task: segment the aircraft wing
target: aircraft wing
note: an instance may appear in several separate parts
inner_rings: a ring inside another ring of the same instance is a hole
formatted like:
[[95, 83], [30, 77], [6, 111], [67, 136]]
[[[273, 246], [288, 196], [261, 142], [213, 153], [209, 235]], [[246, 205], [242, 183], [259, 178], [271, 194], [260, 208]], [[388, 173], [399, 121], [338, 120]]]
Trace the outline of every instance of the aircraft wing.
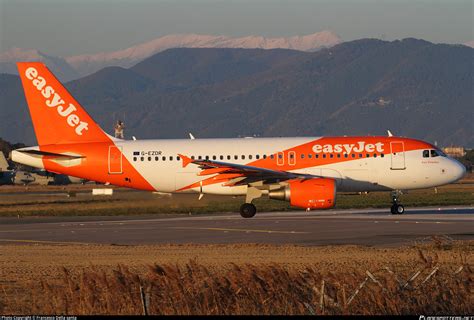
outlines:
[[271, 169], [232, 163], [210, 160], [195, 160], [181, 154], [179, 154], [183, 162], [183, 168], [190, 164], [198, 165], [202, 170], [199, 174], [200, 176], [204, 176], [216, 174], [226, 176], [229, 180], [228, 186], [241, 185], [248, 184], [260, 181], [264, 183], [271, 183], [294, 179], [310, 179], [320, 177], [314, 175], [294, 173], [286, 171], [273, 170]]

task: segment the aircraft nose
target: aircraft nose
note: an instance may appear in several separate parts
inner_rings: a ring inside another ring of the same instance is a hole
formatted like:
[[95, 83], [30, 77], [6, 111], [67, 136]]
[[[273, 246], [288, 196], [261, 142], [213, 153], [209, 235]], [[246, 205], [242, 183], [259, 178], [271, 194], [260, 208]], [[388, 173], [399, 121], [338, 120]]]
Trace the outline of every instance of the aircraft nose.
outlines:
[[451, 167], [452, 167], [450, 171], [452, 172], [453, 182], [459, 180], [464, 177], [464, 176], [466, 173], [466, 168], [463, 164], [456, 160], [452, 159], [451, 162]]

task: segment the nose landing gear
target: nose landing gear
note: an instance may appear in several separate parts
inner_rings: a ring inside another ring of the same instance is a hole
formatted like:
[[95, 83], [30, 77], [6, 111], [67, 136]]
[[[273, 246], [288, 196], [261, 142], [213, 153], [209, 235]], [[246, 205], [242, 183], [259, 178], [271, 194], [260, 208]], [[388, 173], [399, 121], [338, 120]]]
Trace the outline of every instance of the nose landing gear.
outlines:
[[397, 190], [396, 191], [392, 191], [391, 195], [392, 199], [391, 213], [395, 215], [396, 214], [403, 214], [404, 212], [404, 206], [399, 203], [399, 197], [401, 194], [401, 192]]

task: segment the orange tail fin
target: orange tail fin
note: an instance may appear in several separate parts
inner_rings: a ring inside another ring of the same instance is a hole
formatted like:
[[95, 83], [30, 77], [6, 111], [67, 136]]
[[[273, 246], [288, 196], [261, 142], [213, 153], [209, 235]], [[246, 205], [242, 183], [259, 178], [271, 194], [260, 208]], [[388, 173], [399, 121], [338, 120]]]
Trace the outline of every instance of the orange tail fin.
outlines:
[[39, 145], [47, 145], [54, 144], [110, 141], [110, 137], [101, 129], [43, 63], [35, 62], [18, 62], [17, 66], [22, 83], [37, 139]]

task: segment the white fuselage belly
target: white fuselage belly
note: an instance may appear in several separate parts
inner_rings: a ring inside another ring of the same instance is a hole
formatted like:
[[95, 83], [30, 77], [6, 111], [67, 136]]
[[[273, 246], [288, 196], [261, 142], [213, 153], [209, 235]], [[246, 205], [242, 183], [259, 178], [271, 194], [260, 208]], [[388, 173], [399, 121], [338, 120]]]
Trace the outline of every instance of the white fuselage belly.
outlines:
[[[164, 192], [175, 192], [182, 188], [210, 177], [197, 176], [202, 171], [197, 165], [182, 166], [182, 161], [177, 160], [177, 154], [204, 158], [208, 155], [211, 160], [240, 164], [247, 164], [255, 160], [257, 156], [270, 155], [297, 145], [303, 145], [319, 138], [249, 138], [243, 139], [150, 140], [138, 141], [127, 141], [115, 143], [118, 147], [122, 147], [123, 154], [157, 191]], [[414, 150], [404, 152], [404, 168], [392, 169], [392, 155], [387, 151], [383, 157], [369, 157], [357, 158], [346, 161], [324, 165], [317, 165], [317, 160], [313, 166], [289, 171], [327, 177], [335, 178], [337, 182], [337, 190], [342, 192], [349, 191], [355, 192], [417, 189], [437, 186], [451, 182], [452, 178], [449, 174], [449, 158], [440, 157], [427, 161], [421, 157], [421, 150]], [[226, 195], [245, 195], [247, 186], [228, 187], [218, 183], [188, 189], [182, 192], [197, 192]], [[300, 154], [292, 160], [286, 158], [280, 159], [281, 163], [288, 165], [287, 161], [298, 164]], [[140, 152], [138, 156], [133, 153]]]

